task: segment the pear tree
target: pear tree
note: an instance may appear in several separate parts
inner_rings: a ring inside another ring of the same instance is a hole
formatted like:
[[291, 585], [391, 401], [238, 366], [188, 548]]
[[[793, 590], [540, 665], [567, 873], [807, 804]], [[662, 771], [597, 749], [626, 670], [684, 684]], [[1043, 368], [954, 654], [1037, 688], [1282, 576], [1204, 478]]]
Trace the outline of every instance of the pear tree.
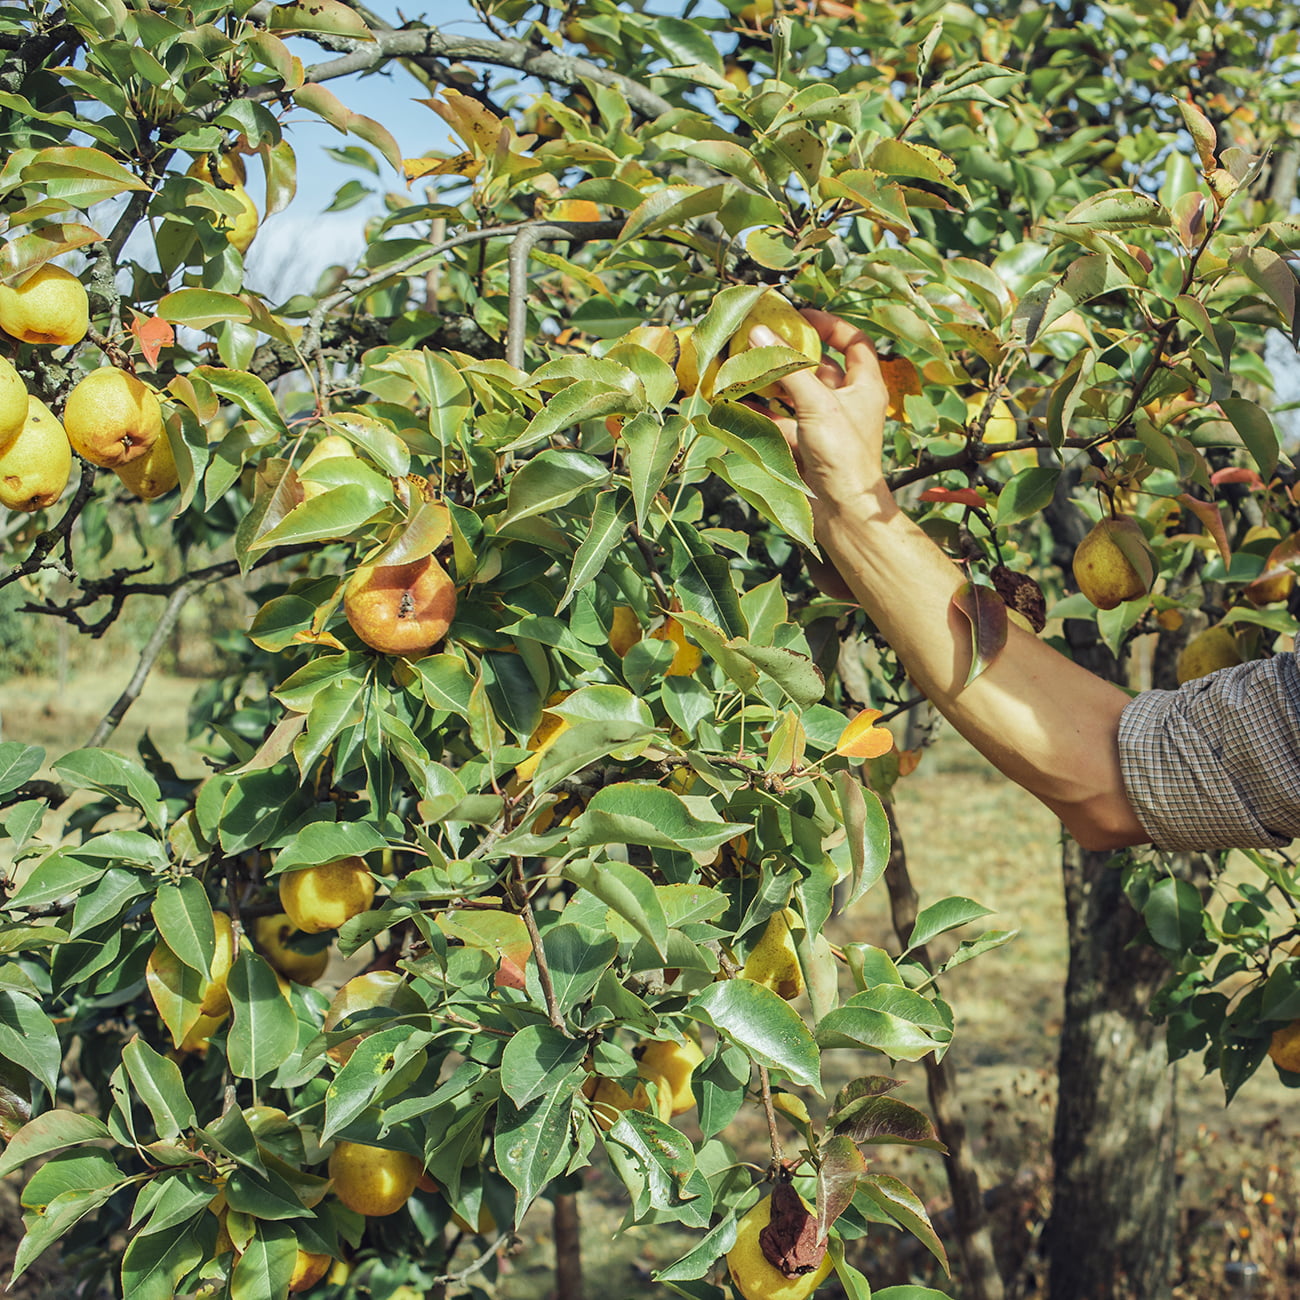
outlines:
[[[423, 17], [394, 26], [359, 3], [82, 0], [1, 12], [0, 483], [3, 584], [30, 592], [22, 613], [100, 635], [129, 604], [157, 620], [120, 698], [79, 748], [52, 754], [14, 734], [0, 742], [0, 818], [7, 864], [0, 967], [0, 1173], [23, 1173], [18, 1279], [52, 1248], [87, 1287], [139, 1298], [488, 1294], [526, 1216], [552, 1208], [558, 1244], [571, 1244], [588, 1169], [602, 1167], [625, 1197], [626, 1221], [689, 1240], [654, 1264], [663, 1294], [802, 1298], [832, 1276], [846, 1296], [871, 1296], [869, 1249], [884, 1234], [913, 1234], [940, 1285], [876, 1289], [881, 1300], [913, 1300], [1003, 1293], [976, 1231], [950, 1255], [913, 1186], [872, 1163], [882, 1143], [966, 1177], [957, 1129], [890, 1095], [911, 1063], [938, 1070], [958, 1029], [944, 990], [1013, 936], [964, 893], [925, 901], [893, 952], [852, 938], [854, 917], [902, 855], [891, 793], [921, 756], [899, 745], [917, 697], [861, 610], [808, 577], [819, 554], [804, 482], [776, 423], [782, 379], [819, 356], [800, 306], [835, 311], [875, 339], [889, 387], [888, 474], [900, 500], [964, 567], [975, 674], [998, 655], [1012, 617], [1126, 681], [1129, 661], [1167, 665], [1206, 627], [1248, 659], [1289, 646], [1300, 515], [1262, 361], [1269, 329], [1295, 339], [1295, 6], [1190, 10], [1119, 3], [1087, 27], [1068, 8], [812, 0], [705, 6], [476, 0], [473, 33]], [[1148, 855], [1086, 868], [1126, 893], [1176, 1054], [1196, 1053], [1236, 1091], [1299, 1012], [1293, 872], [1263, 853], [1240, 885]], [[298, 135], [309, 118], [335, 128], [335, 156], [358, 169], [335, 206], [378, 192], [358, 260], [283, 300], [250, 285], [245, 261], [312, 161]], [[187, 602], [220, 582], [249, 593], [228, 669], [195, 694], [187, 753], [113, 743]], [[393, 114], [432, 113], [452, 143], [404, 158], [388, 126], [349, 107], [347, 77], [392, 73]], [[114, 538], [133, 533], [184, 564], [175, 581], [113, 563]], [[1155, 1230], [1096, 1253], [1114, 1288], [1161, 1245]], [[1093, 589], [1069, 556], [1092, 532], [1108, 579]], [[577, 1294], [572, 1249], [558, 1251], [557, 1288]], [[771, 324], [784, 344], [750, 347], [753, 322]], [[927, 946], [961, 931], [945, 961]]]

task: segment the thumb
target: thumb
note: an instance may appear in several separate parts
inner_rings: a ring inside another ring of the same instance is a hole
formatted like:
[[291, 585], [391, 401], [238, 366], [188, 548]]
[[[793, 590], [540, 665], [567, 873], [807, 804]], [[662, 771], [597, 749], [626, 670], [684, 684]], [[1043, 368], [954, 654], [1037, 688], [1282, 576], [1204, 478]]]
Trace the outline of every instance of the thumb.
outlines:
[[[823, 407], [827, 393], [825, 386], [817, 379], [814, 364], [809, 361], [808, 368], [785, 375], [777, 381], [787, 392], [797, 412], [809, 412]], [[751, 346], [782, 346], [790, 350], [790, 344], [767, 325], [757, 324], [752, 327], [749, 334]]]

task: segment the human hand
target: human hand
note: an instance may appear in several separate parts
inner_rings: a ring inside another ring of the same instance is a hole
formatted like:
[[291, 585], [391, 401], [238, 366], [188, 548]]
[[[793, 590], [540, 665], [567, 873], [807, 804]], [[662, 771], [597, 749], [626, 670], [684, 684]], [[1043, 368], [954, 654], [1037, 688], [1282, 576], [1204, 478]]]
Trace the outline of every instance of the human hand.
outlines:
[[[818, 540], [824, 544], [835, 532], [839, 518], [863, 515], [890, 499], [881, 464], [884, 423], [888, 397], [873, 346], [862, 331], [832, 314], [807, 308], [801, 313], [817, 331], [824, 345], [842, 354], [843, 365], [826, 355], [817, 367], [792, 373], [779, 381], [794, 412], [793, 417], [772, 416], [791, 448], [801, 474], [812, 493], [811, 502]], [[809, 574], [826, 595], [843, 600], [857, 599], [832, 562], [808, 557]], [[750, 331], [750, 341], [756, 346], [770, 346], [784, 341], [763, 325]]]
[[[870, 500], [885, 488], [881, 463], [884, 424], [888, 395], [872, 344], [860, 329], [827, 312], [806, 308], [801, 313], [817, 331], [825, 346], [842, 355], [843, 364], [825, 355], [819, 365], [787, 375], [779, 381], [794, 412], [793, 417], [773, 417], [794, 453], [799, 470], [813, 495], [814, 518], [820, 523], [839, 513], [854, 513], [870, 506]], [[764, 325], [751, 329], [750, 342], [756, 346], [778, 345], [784, 341]]]

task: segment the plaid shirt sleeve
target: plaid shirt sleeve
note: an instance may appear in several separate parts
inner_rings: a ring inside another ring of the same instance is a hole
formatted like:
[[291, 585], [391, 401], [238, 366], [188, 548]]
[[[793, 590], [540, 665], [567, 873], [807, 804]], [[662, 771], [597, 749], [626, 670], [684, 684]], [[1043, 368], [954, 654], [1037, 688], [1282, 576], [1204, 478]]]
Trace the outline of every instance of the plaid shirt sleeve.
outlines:
[[1235, 847], [1281, 847], [1300, 835], [1300, 669], [1291, 653], [1219, 671], [1188, 683], [1176, 691], [1148, 691], [1137, 696], [1122, 713], [1119, 736], [1121, 768], [1129, 800], [1156, 847], [1167, 850], [1204, 850]]

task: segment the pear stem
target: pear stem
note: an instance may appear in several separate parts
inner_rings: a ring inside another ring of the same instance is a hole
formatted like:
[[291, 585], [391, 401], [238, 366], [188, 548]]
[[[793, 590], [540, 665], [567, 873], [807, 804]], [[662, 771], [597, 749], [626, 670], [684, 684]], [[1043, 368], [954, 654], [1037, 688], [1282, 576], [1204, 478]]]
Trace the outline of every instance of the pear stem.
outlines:
[[775, 1111], [772, 1098], [769, 1073], [766, 1066], [759, 1065], [759, 1073], [762, 1102], [766, 1117], [770, 1144], [774, 1163], [784, 1160], [783, 1148], [777, 1127]]

